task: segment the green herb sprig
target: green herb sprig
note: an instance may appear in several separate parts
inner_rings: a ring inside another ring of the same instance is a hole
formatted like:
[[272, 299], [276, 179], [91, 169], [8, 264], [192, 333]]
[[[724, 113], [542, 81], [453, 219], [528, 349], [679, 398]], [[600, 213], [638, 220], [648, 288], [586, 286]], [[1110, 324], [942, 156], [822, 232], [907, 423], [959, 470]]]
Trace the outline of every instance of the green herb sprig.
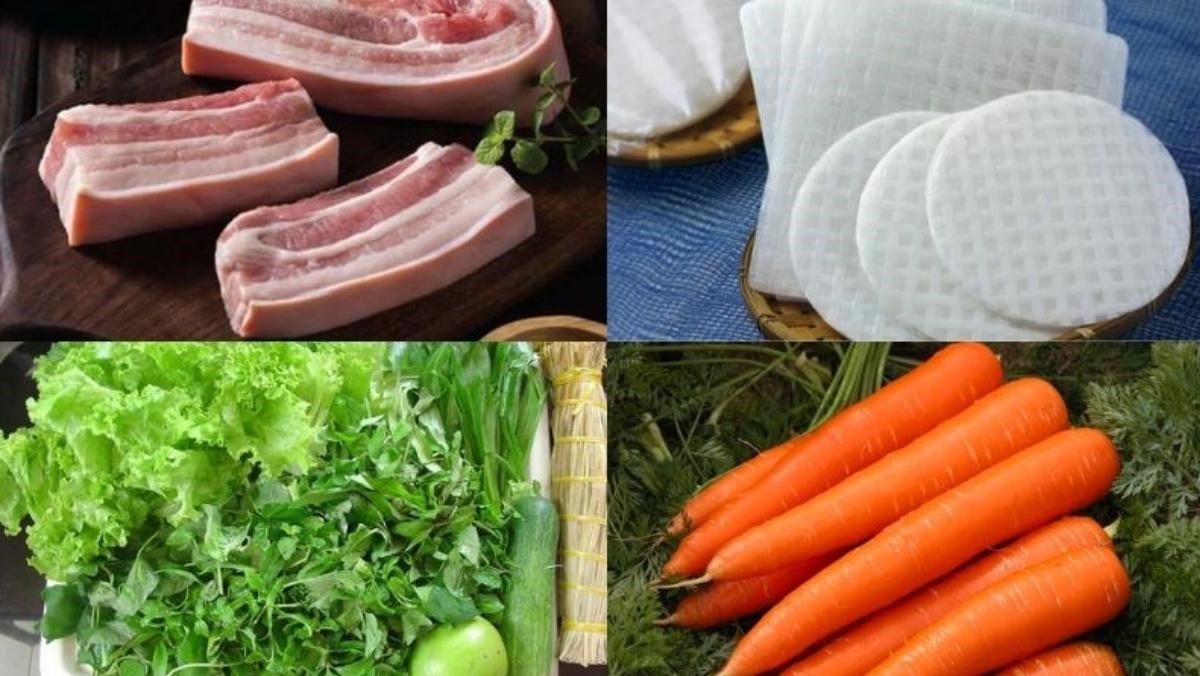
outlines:
[[[485, 165], [495, 165], [501, 162], [507, 154], [518, 169], [527, 174], [540, 174], [549, 166], [550, 158], [544, 146], [557, 145], [562, 147], [564, 160], [572, 170], [578, 171], [580, 163], [597, 152], [607, 142], [602, 111], [597, 107], [591, 106], [578, 110], [569, 103], [567, 92], [577, 80], [556, 81], [556, 67], [554, 63], [539, 74], [538, 85], [543, 91], [536, 104], [530, 136], [517, 134], [516, 113], [511, 110], [498, 112], [487, 126], [475, 152], [477, 159]], [[545, 121], [547, 111], [559, 101], [564, 107], [553, 123], [547, 125]]]

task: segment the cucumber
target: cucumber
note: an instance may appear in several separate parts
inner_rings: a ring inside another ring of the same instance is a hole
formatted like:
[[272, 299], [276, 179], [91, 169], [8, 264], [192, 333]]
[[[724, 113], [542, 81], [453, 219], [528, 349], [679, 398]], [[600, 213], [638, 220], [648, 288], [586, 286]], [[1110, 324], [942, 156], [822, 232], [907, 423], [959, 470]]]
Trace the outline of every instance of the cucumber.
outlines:
[[556, 556], [558, 536], [558, 516], [552, 501], [537, 495], [520, 498], [515, 505], [516, 517], [513, 521], [510, 554], [513, 568], [501, 629], [509, 657], [509, 676], [549, 676], [555, 660], [556, 616], [555, 592], [556, 584]]

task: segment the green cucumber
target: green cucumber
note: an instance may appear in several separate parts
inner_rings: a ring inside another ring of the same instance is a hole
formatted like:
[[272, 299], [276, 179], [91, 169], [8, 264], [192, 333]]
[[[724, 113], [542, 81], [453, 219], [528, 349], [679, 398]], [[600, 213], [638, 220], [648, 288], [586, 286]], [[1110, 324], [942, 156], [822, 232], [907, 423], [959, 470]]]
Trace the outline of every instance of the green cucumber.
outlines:
[[516, 503], [510, 543], [512, 566], [511, 582], [507, 595], [501, 631], [509, 656], [509, 676], [548, 676], [551, 672], [555, 657], [556, 617], [555, 591], [556, 585], [556, 558], [558, 535], [558, 515], [552, 502], [544, 497], [533, 495], [519, 499]]

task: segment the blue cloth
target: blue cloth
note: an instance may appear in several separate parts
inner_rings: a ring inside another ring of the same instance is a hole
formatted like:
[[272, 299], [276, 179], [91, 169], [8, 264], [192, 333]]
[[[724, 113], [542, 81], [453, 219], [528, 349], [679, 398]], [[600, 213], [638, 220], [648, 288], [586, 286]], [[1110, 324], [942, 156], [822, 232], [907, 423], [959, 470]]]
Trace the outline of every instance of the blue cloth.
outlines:
[[[614, 166], [608, 172], [608, 257], [610, 337], [614, 340], [757, 340], [763, 338], [742, 301], [738, 280], [741, 251], [755, 225], [766, 173], [766, 159], [760, 146], [726, 161], [705, 166], [656, 171]], [[1200, 0], [1109, 0], [1109, 30], [1129, 42], [1130, 59], [1125, 108], [1152, 129], [1169, 148], [1188, 182], [1194, 223], [1200, 223]], [[1157, 313], [1128, 337], [1140, 340], [1200, 339], [1200, 264], [1198, 260], [1179, 293]]]

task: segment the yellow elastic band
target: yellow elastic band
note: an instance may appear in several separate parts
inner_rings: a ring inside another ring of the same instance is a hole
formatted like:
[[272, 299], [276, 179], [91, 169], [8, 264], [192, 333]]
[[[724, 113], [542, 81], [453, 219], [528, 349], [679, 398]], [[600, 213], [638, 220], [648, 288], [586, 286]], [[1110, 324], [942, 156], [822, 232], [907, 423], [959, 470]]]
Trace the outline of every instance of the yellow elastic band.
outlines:
[[600, 563], [606, 564], [607, 560], [606, 556], [577, 550], [565, 549], [561, 553], [566, 557], [592, 561]]
[[562, 521], [573, 522], [606, 526], [607, 524], [606, 518], [593, 516], [566, 514], [559, 515]]
[[607, 445], [607, 437], [594, 437], [580, 436], [576, 437], [570, 436], [555, 437], [555, 442], [561, 444], [596, 444]]
[[589, 594], [607, 597], [608, 592], [607, 588], [575, 584], [567, 582], [563, 582], [561, 585], [565, 590], [581, 592]]
[[581, 367], [569, 369], [561, 373], [553, 379], [553, 385], [557, 387], [570, 384], [583, 383], [602, 385], [603, 381], [603, 377], [602, 371], [598, 369], [584, 368]]
[[607, 628], [606, 624], [600, 623], [592, 623], [580, 622], [569, 620], [565, 620], [562, 624], [564, 631], [574, 631], [586, 633], [607, 634]]
[[554, 404], [559, 407], [575, 406], [578, 407], [594, 407], [603, 410], [607, 410], [606, 403], [597, 399], [583, 398], [574, 398], [558, 400]]
[[552, 476], [551, 478], [552, 482], [563, 483], [606, 483], [606, 477], [602, 476], [565, 476]]

